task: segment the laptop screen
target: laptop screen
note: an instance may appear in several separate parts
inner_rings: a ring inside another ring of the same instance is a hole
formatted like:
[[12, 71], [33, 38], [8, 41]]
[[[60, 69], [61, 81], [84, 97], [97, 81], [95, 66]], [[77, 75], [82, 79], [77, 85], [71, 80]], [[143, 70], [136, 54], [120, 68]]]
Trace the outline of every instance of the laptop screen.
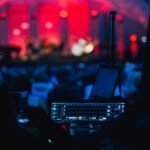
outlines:
[[112, 66], [100, 66], [99, 70], [98, 71], [96, 79], [91, 92], [91, 97], [99, 97], [108, 99], [112, 98], [117, 82], [117, 81], [119, 77], [120, 71], [120, 67]]

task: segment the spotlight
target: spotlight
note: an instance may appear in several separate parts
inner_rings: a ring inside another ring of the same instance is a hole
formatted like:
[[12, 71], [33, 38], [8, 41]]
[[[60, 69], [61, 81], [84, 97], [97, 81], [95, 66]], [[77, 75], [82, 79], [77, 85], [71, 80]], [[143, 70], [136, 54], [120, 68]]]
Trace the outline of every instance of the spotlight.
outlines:
[[98, 10], [94, 9], [91, 11], [91, 16], [93, 17], [97, 17], [99, 13]]
[[116, 18], [119, 23], [123, 22], [123, 16], [119, 14], [119, 16], [118, 14]]
[[83, 46], [87, 45], [87, 41], [85, 39], [81, 38], [80, 38], [78, 42], [81, 46]]
[[13, 30], [12, 33], [14, 36], [18, 36], [21, 35], [21, 30], [17, 28]]
[[81, 46], [81, 45], [77, 43], [73, 45], [71, 50], [72, 54], [73, 55], [78, 57], [83, 55], [83, 46]]
[[136, 42], [138, 38], [136, 34], [131, 34], [130, 37], [130, 41], [132, 42]]
[[51, 22], [46, 22], [45, 25], [45, 27], [49, 29], [53, 28], [53, 23]]
[[26, 29], [30, 28], [29, 27], [29, 23], [25, 22], [24, 22], [22, 23], [21, 23], [20, 27], [25, 30]]
[[84, 52], [86, 54], [87, 54], [91, 53], [94, 49], [94, 45], [92, 43], [90, 44], [89, 44], [85, 47]]
[[147, 37], [146, 36], [142, 36], [141, 39], [142, 43], [146, 43], [147, 41]]
[[69, 17], [68, 16], [68, 12], [65, 10], [61, 10], [60, 13], [60, 17], [65, 18]]
[[0, 14], [0, 18], [3, 19], [5, 19], [7, 16], [6, 12], [1, 12]]

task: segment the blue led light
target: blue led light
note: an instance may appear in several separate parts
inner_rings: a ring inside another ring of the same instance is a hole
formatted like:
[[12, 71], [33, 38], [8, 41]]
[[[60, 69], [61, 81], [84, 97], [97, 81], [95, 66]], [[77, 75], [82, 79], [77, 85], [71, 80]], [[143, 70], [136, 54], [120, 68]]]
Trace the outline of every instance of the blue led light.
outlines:
[[20, 124], [24, 124], [27, 123], [31, 120], [27, 118], [20, 118], [16, 120], [18, 121], [16, 122], [22, 123]]

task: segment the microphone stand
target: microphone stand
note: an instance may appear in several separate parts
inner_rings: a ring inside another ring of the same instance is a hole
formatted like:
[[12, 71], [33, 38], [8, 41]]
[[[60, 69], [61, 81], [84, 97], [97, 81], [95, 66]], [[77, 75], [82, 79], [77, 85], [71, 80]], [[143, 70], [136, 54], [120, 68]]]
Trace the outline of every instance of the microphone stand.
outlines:
[[109, 15], [109, 46], [110, 44], [109, 49], [109, 55], [111, 64], [115, 63], [114, 62], [114, 58], [115, 44], [115, 19], [116, 11], [111, 11]]

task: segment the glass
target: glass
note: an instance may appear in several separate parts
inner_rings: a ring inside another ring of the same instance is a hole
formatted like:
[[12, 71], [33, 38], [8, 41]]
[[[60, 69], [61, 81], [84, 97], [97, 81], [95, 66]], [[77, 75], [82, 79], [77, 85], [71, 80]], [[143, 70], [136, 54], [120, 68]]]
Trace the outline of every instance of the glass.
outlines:
[[28, 123], [30, 120], [28, 115], [26, 111], [27, 106], [28, 107], [27, 103], [28, 99], [28, 92], [26, 91], [22, 91], [20, 92], [19, 93], [19, 108], [16, 118], [17, 122], [21, 123], [22, 124]]

